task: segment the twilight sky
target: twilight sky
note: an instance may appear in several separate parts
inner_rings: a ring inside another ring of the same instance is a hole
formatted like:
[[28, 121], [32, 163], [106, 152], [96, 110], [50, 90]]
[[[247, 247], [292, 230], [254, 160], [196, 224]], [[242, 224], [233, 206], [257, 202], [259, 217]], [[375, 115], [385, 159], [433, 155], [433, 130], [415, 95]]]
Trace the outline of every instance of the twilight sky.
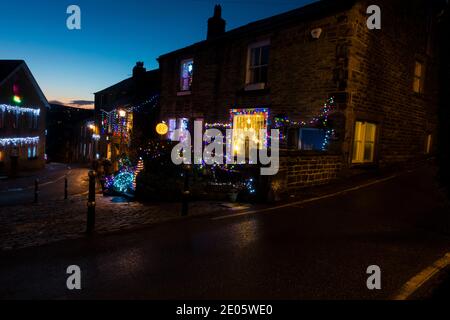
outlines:
[[[92, 105], [93, 93], [109, 86], [130, 76], [132, 68], [136, 61], [144, 61], [147, 69], [158, 68], [156, 58], [162, 54], [202, 40], [206, 37], [206, 21], [213, 13], [213, 6], [218, 3], [222, 4], [224, 18], [227, 22], [227, 30], [264, 18], [302, 6], [315, 0], [136, 0], [12, 0], [0, 0], [0, 59], [22, 59], [26, 61], [49, 101], [58, 101], [68, 104], [88, 107]], [[70, 31], [66, 27], [66, 9], [71, 3], [81, 7], [82, 29]]]

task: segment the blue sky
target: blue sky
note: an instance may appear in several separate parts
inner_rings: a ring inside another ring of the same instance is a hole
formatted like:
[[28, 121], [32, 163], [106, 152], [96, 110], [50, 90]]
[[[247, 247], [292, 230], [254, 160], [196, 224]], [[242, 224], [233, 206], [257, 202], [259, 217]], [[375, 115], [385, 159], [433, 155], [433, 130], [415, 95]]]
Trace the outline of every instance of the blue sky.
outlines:
[[[74, 0], [70, 1], [62, 0], [0, 0], [0, 59], [24, 59], [30, 68], [48, 99], [61, 101], [65, 103], [75, 100], [93, 100], [93, 93], [128, 77], [136, 61], [144, 61], [147, 69], [158, 68], [156, 58], [162, 54], [205, 39], [207, 19], [212, 15], [214, 5], [218, 3], [222, 4], [224, 18], [227, 22], [227, 30], [267, 17], [293, 9], [315, 1], [311, 0], [211, 0], [146, 0]], [[76, 4], [81, 8], [82, 20], [82, 29], [71, 31], [66, 28], [66, 8], [72, 4]]]

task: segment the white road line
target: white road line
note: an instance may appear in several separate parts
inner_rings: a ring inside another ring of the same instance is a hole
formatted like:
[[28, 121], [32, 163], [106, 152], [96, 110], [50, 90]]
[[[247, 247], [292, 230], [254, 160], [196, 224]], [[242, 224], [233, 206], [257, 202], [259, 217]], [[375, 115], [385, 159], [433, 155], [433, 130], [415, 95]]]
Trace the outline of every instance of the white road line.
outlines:
[[[70, 175], [72, 170], [70, 169], [67, 173], [60, 177], [54, 180], [39, 184], [39, 187], [43, 187], [58, 182], [63, 179], [67, 176]], [[0, 193], [15, 192], [17, 192], [32, 189], [34, 188], [34, 183], [33, 181], [33, 185], [25, 188], [15, 188], [2, 191], [0, 191]]]
[[258, 210], [248, 211], [240, 213], [215, 217], [211, 218], [211, 220], [220, 220], [242, 216], [253, 214], [260, 213], [277, 210], [279, 209], [296, 206], [316, 201], [333, 197], [353, 191], [355, 191], [364, 188], [396, 178], [399, 175], [393, 175], [386, 178], [381, 179], [377, 180], [364, 184], [337, 192], [321, 196], [299, 201], [273, 207]]
[[436, 261], [430, 266], [429, 266], [416, 275], [407, 282], [405, 284], [401, 289], [398, 294], [393, 297], [393, 300], [406, 300], [425, 283], [442, 270], [450, 265], [450, 253], [446, 253], [443, 257]]

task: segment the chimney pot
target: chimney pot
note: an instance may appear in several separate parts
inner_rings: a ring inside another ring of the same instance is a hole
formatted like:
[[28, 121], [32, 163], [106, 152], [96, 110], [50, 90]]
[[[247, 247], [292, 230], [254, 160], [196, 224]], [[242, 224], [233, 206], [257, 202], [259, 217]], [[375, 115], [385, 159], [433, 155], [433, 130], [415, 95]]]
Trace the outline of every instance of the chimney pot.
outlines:
[[223, 35], [225, 32], [226, 22], [222, 17], [222, 9], [221, 5], [215, 5], [214, 10], [214, 16], [208, 19], [208, 25], [207, 38], [208, 40]]

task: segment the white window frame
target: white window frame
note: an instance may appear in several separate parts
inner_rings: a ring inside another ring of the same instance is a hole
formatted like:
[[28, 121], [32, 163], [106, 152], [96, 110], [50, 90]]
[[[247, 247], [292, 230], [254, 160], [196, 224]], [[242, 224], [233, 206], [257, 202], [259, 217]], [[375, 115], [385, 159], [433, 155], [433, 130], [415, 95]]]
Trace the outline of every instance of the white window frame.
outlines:
[[[376, 147], [376, 140], [378, 128], [378, 125], [375, 123], [363, 121], [356, 121], [354, 128], [354, 133], [352, 155], [352, 164], [359, 164], [372, 163], [374, 162]], [[371, 145], [371, 157], [366, 160], [365, 150], [367, 145]], [[368, 136], [368, 126], [373, 126], [372, 137]]]
[[[246, 76], [246, 83], [245, 90], [258, 90], [263, 89], [267, 86], [265, 82], [252, 82], [252, 78], [253, 70], [255, 67], [251, 67], [252, 50], [254, 49], [263, 47], [268, 46], [270, 47], [270, 40], [266, 38], [266, 40], [253, 43], [248, 46], [247, 53]], [[266, 67], [268, 68], [269, 67], [269, 63], [265, 65], [258, 65], [256, 68]], [[269, 49], [269, 61], [270, 59], [270, 48]]]

